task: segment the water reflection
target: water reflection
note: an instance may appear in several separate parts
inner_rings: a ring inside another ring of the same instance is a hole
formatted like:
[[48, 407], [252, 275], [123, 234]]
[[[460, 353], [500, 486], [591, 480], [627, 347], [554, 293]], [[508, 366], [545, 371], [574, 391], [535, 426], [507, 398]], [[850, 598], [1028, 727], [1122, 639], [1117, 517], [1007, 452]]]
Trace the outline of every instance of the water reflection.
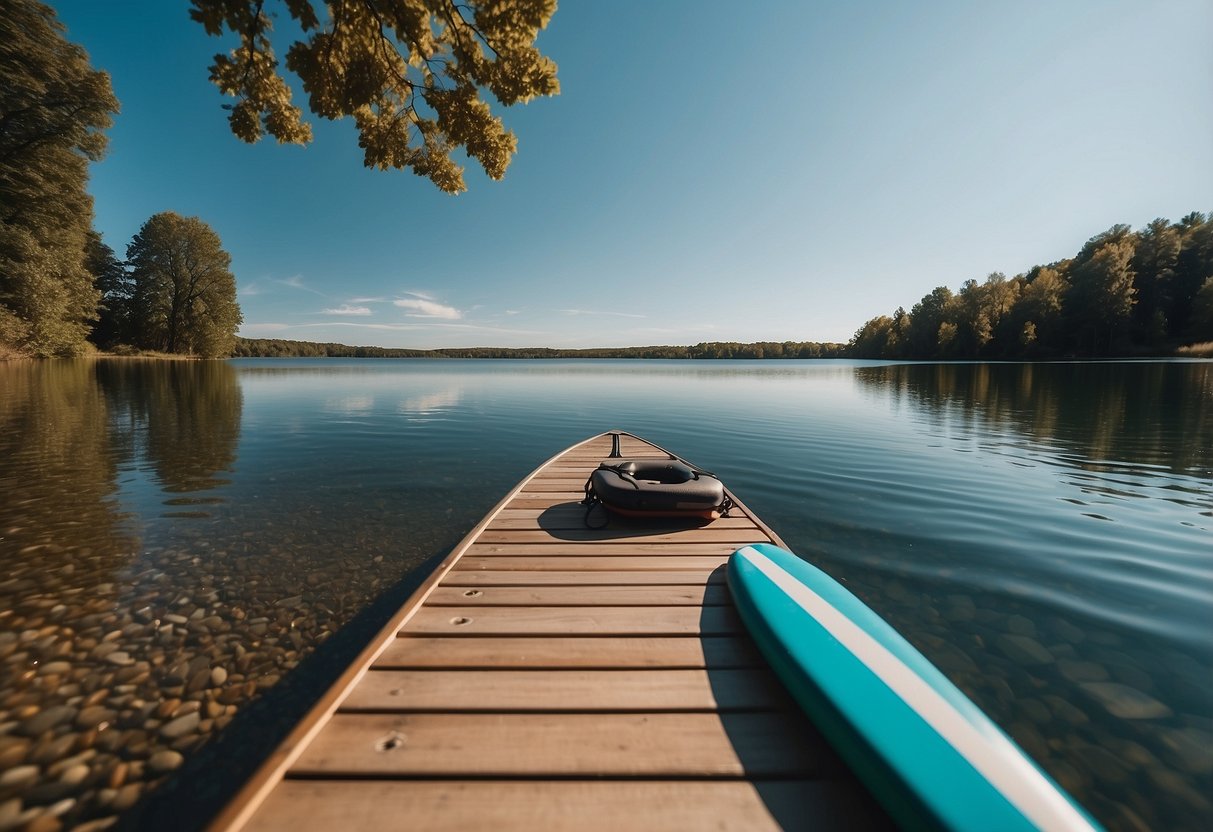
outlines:
[[1206, 363], [1055, 365], [896, 365], [855, 369], [855, 377], [870, 406], [893, 411], [918, 434], [916, 443], [903, 444], [900, 457], [884, 457], [884, 481], [870, 488], [878, 513], [849, 535], [840, 523], [823, 523], [814, 543], [836, 553], [835, 569], [955, 680], [1052, 774], [1113, 828], [1202, 828], [1213, 811], [1201, 784], [1213, 768], [1213, 705], [1208, 694], [1213, 648], [1208, 622], [1213, 603], [1213, 561], [1209, 535], [1213, 488], [1213, 366]]
[[1110, 362], [1038, 365], [1028, 364], [907, 364], [855, 368], [854, 375], [862, 386], [877, 389], [880, 397], [894, 397], [935, 430], [962, 430], [975, 419], [981, 419], [976, 429], [984, 438], [996, 431], [1008, 431], [1046, 447], [1061, 443], [1075, 454], [1069, 459], [1076, 467], [1100, 471], [1118, 470], [1128, 466], [1161, 466], [1170, 471], [1207, 477], [1213, 470], [1213, 372], [1207, 362]]
[[401, 401], [398, 407], [399, 413], [419, 420], [436, 416], [452, 410], [459, 405], [463, 395], [463, 390], [459, 386], [427, 393], [406, 398]]
[[115, 441], [128, 446], [150, 464], [157, 483], [166, 493], [181, 494], [212, 490], [230, 482], [225, 475], [235, 464], [243, 401], [235, 371], [226, 363], [210, 361], [184, 362], [148, 361], [101, 361], [96, 364], [97, 379], [107, 399]]
[[286, 516], [252, 499], [236, 504], [230, 499], [241, 431], [243, 396], [236, 371], [227, 363], [118, 360], [0, 363], [0, 725], [0, 769], [7, 771], [0, 792], [6, 820], [22, 826], [48, 814], [70, 824], [124, 812], [203, 744], [383, 590], [386, 576], [399, 573], [399, 565], [375, 569], [377, 543], [365, 545], [359, 533], [338, 533], [325, 510], [306, 504]]
[[374, 409], [375, 403], [374, 397], [370, 395], [351, 395], [340, 397], [331, 397], [325, 401], [324, 407], [327, 411], [344, 415], [352, 415], [369, 412]]
[[0, 362], [0, 505], [4, 506], [1, 520], [0, 555], [5, 574], [37, 552], [39, 560], [54, 556], [67, 565], [73, 556], [63, 554], [70, 549], [110, 550], [129, 547], [130, 538], [115, 496], [117, 469], [122, 449], [114, 447], [107, 429], [108, 417], [104, 394], [96, 381], [93, 366], [86, 362]]
[[[48, 701], [79, 694], [73, 659], [76, 619], [108, 611], [116, 594], [114, 577], [129, 560], [138, 539], [117, 498], [117, 472], [122, 450], [113, 448], [107, 429], [108, 411], [92, 365], [85, 362], [0, 363], [0, 655], [1, 659], [0, 724], [37, 713]], [[1, 769], [24, 762], [39, 738], [22, 736], [19, 729], [16, 737], [0, 737]]]

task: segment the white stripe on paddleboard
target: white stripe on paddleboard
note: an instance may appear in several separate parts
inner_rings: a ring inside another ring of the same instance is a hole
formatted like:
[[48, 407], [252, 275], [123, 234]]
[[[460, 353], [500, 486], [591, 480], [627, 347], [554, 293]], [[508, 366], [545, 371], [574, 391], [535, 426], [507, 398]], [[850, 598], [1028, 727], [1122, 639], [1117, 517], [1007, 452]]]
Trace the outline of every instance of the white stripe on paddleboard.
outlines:
[[1054, 788], [1014, 745], [1000, 735], [983, 733], [920, 676], [858, 625], [769, 558], [751, 547], [743, 547], [737, 554], [744, 557], [821, 625], [926, 722], [1032, 823], [1042, 830], [1093, 830], [1091, 823]]

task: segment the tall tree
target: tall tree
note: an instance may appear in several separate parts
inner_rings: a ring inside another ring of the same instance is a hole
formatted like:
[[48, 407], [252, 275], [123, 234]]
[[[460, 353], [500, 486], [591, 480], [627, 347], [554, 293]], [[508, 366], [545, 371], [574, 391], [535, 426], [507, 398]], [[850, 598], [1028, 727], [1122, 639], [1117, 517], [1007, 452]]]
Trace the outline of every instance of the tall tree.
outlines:
[[1193, 342], [1204, 342], [1213, 341], [1213, 276], [1209, 276], [1196, 294], [1193, 301], [1189, 324], [1189, 336]]
[[1139, 234], [1132, 265], [1135, 276], [1136, 304], [1133, 311], [1133, 318], [1139, 341], [1156, 345], [1165, 339], [1167, 332], [1167, 316], [1174, 287], [1175, 268], [1180, 250], [1181, 236], [1179, 227], [1171, 225], [1166, 219], [1158, 218], [1148, 224]]
[[1213, 277], [1213, 215], [1207, 218], [1199, 212], [1194, 212], [1181, 219], [1181, 226], [1184, 230], [1175, 269], [1175, 277], [1171, 286], [1170, 309], [1168, 316], [1168, 325], [1172, 334], [1186, 337], [1189, 331], [1191, 308], [1196, 296], [1208, 278]]
[[187, 353], [210, 357], [229, 356], [235, 344], [235, 332], [242, 319], [236, 296], [235, 278], [230, 270], [231, 257], [222, 247], [218, 234], [200, 219], [165, 212], [154, 215], [146, 222], [128, 247], [127, 254], [134, 286], [131, 303], [132, 325], [138, 346], [174, 353]]
[[[285, 67], [301, 79], [313, 113], [328, 120], [353, 116], [367, 167], [411, 169], [451, 194], [466, 190], [461, 169], [450, 157], [459, 148], [478, 161], [492, 179], [502, 178], [516, 148], [516, 138], [494, 114], [482, 96], [485, 91], [504, 106], [559, 92], [555, 64], [532, 45], [555, 11], [557, 0], [394, 0], [328, 0], [328, 20], [322, 22], [310, 0], [282, 0], [288, 12], [305, 36], [288, 47]], [[271, 40], [272, 18], [265, 10], [266, 0], [192, 0], [191, 17], [216, 37], [229, 30], [240, 37], [239, 47], [215, 57], [210, 77], [223, 93], [237, 98], [228, 121], [235, 136], [253, 143], [268, 133], [283, 143], [307, 144], [312, 131], [291, 99], [291, 89], [280, 73]]]
[[[1110, 232], [1089, 252], [1085, 248], [1080, 255], [1081, 261], [1072, 268], [1070, 275], [1071, 286], [1066, 301], [1067, 309], [1075, 325], [1080, 348], [1097, 355], [1116, 350], [1116, 338], [1123, 334], [1134, 304], [1134, 276], [1131, 264], [1134, 253], [1134, 239], [1132, 235], [1114, 235]], [[1126, 226], [1115, 226], [1115, 230]]]
[[953, 295], [950, 289], [941, 285], [924, 297], [911, 309], [907, 337], [907, 358], [931, 358], [937, 356], [941, 346], [951, 347], [952, 339], [955, 335], [955, 328], [945, 328], [941, 340], [941, 324], [951, 323], [950, 317], [954, 311]]
[[1114, 243], [1132, 242], [1135, 238], [1131, 228], [1128, 224], [1115, 224], [1107, 230], [1089, 238], [1072, 262], [1072, 268], [1080, 267], [1093, 257], [1105, 244]]
[[894, 329], [894, 320], [886, 316], [879, 316], [868, 321], [855, 333], [849, 344], [850, 355], [857, 358], [890, 358], [893, 351]]
[[1059, 270], [1049, 267], [1039, 267], [1029, 274], [1030, 281], [1026, 284], [1014, 309], [1014, 316], [1019, 324], [1017, 335], [1021, 345], [1030, 353], [1055, 351], [1061, 347], [1063, 302], [1069, 286]]
[[1004, 274], [996, 272], [989, 275], [985, 283], [979, 284], [974, 280], [966, 281], [955, 301], [958, 315], [957, 347], [965, 356], [976, 356], [991, 353], [990, 345], [999, 331], [1003, 321], [1019, 296], [1020, 284], [1017, 280], [1008, 280]]
[[89, 337], [92, 342], [101, 347], [108, 347], [127, 341], [130, 336], [130, 304], [133, 293], [133, 283], [122, 261], [118, 260], [113, 250], [103, 242], [100, 234], [90, 230], [86, 247], [85, 265], [93, 280], [93, 285], [100, 297], [100, 304], [97, 311], [98, 318]]
[[102, 157], [106, 144], [105, 130], [119, 107], [107, 73], [92, 70], [86, 51], [66, 40], [65, 30], [50, 7], [33, 0], [0, 0], [0, 343], [37, 355], [71, 354], [82, 350], [99, 297], [84, 263], [92, 219], [92, 199], [85, 191], [88, 163]]

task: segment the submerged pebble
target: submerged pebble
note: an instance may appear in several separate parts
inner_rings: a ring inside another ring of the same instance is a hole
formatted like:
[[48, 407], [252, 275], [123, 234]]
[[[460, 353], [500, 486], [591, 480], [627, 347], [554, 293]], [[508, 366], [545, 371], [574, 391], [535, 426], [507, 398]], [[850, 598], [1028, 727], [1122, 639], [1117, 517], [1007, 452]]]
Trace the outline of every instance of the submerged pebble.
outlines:
[[1047, 664], [1054, 661], [1053, 655], [1042, 645], [1034, 639], [1026, 635], [1005, 634], [998, 637], [996, 641], [997, 646], [1008, 658], [1019, 664], [1026, 665]]
[[1081, 689], [1087, 692], [1115, 716], [1124, 719], [1156, 719], [1170, 716], [1173, 712], [1169, 707], [1143, 692], [1123, 684], [1112, 682], [1087, 682], [1080, 685]]

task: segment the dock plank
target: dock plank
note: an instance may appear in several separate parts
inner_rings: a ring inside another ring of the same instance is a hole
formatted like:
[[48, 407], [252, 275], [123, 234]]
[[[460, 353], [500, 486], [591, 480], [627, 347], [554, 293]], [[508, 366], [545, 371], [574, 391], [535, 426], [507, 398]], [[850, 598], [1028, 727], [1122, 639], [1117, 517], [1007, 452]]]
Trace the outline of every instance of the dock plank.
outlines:
[[700, 585], [616, 586], [602, 585], [580, 586], [527, 586], [470, 588], [440, 585], [426, 600], [426, 607], [455, 606], [628, 606], [717, 606], [731, 603], [727, 588], [721, 584], [706, 586], [701, 581]]
[[645, 555], [590, 556], [572, 555], [558, 556], [493, 554], [484, 556], [465, 556], [457, 565], [456, 571], [481, 570], [509, 570], [604, 571], [650, 570], [663, 571], [680, 570], [712, 571], [726, 564], [731, 550], [727, 550], [715, 555], [696, 555], [692, 554], [667, 556]]
[[526, 586], [550, 585], [563, 586], [597, 586], [608, 585], [631, 586], [692, 585], [717, 585], [726, 583], [725, 572], [717, 567], [668, 571], [645, 570], [621, 571], [597, 570], [564, 571], [556, 570], [541, 571], [518, 570], [455, 570], [447, 574], [441, 583], [443, 587]]
[[[582, 521], [584, 517], [585, 509], [580, 500], [570, 501], [563, 503], [557, 503], [544, 507], [516, 507], [512, 502], [500, 512], [489, 526], [494, 526], [503, 519], [538, 518], [545, 515], [554, 516], [567, 514], [570, 518]], [[712, 522], [713, 527], [723, 519], [743, 519], [754, 522], [747, 514], [734, 508], [730, 510], [729, 517]], [[627, 522], [635, 524], [639, 521], [630, 518]]]
[[745, 637], [647, 637], [639, 636], [617, 637], [604, 636], [584, 637], [567, 636], [549, 637], [494, 637], [460, 638], [405, 635], [395, 639], [373, 664], [376, 669], [441, 668], [532, 668], [539, 669], [584, 668], [609, 669], [644, 668], [688, 669], [711, 668], [765, 667], [765, 663], [750, 640]]
[[732, 714], [666, 713], [622, 714], [417, 714], [389, 715], [335, 714], [291, 768], [292, 776], [505, 776], [788, 777], [821, 777], [841, 774], [844, 768], [834, 752], [798, 713], [741, 713]]
[[[584, 509], [578, 505], [575, 512], [560, 510], [542, 512], [540, 516], [530, 517], [505, 516], [497, 518], [488, 528], [493, 531], [515, 530], [530, 531], [548, 531], [590, 530], [585, 524]], [[695, 531], [695, 527], [685, 523], [670, 521], [639, 527], [635, 524], [608, 518], [607, 531], [631, 535], [656, 532]], [[711, 522], [712, 529], [747, 529], [756, 539], [766, 539], [751, 520], [743, 517], [726, 517]], [[603, 521], [597, 513], [594, 518], [595, 527]]]
[[607, 635], [695, 635], [730, 634], [742, 631], [742, 625], [733, 607], [647, 607], [640, 611], [633, 607], [434, 607], [424, 606], [400, 629], [402, 633], [457, 635], [575, 635], [584, 634]]
[[729, 555], [742, 545], [735, 542], [686, 542], [663, 544], [648, 542], [627, 543], [606, 541], [588, 545], [578, 545], [552, 540], [540, 543], [526, 542], [511, 543], [507, 542], [479, 543], [470, 546], [465, 556], [520, 555], [562, 556], [567, 557], [582, 556], [629, 556], [633, 557], [718, 554]]
[[585, 477], [563, 477], [559, 478], [551, 477], [535, 477], [527, 483], [526, 489], [527, 493], [546, 492], [559, 492], [580, 493], [584, 496]]
[[555, 533], [546, 531], [496, 530], [491, 527], [482, 532], [478, 539], [480, 543], [549, 543], [555, 540], [588, 544], [617, 544], [622, 540], [634, 540], [637, 544], [670, 543], [732, 543], [739, 546], [768, 540], [766, 534], [756, 530], [744, 529], [715, 528], [709, 526], [702, 528], [694, 528], [670, 532], [657, 529], [634, 527], [612, 528], [600, 530], [585, 528], [562, 530]]
[[510, 501], [508, 505], [512, 508], [533, 508], [546, 509], [554, 506], [566, 504], [571, 501], [578, 500], [584, 495], [577, 493], [567, 493], [557, 492], [537, 493], [527, 492], [519, 494]]
[[505, 832], [616, 832], [641, 828], [654, 832], [680, 832], [728, 827], [763, 832], [792, 828], [811, 828], [820, 832], [892, 828], [863, 790], [844, 780], [802, 780], [758, 782], [634, 781], [336, 781], [292, 780], [284, 782], [253, 820], [252, 828], [261, 832], [297, 832], [305, 828], [374, 830], [388, 832], [422, 829], [432, 832], [466, 832], [471, 829], [490, 829]]
[[572, 712], [777, 710], [795, 707], [772, 674], [748, 668], [700, 670], [596, 670], [574, 669], [546, 670], [373, 670], [342, 704], [341, 711], [407, 712], [428, 711], [451, 712]]

